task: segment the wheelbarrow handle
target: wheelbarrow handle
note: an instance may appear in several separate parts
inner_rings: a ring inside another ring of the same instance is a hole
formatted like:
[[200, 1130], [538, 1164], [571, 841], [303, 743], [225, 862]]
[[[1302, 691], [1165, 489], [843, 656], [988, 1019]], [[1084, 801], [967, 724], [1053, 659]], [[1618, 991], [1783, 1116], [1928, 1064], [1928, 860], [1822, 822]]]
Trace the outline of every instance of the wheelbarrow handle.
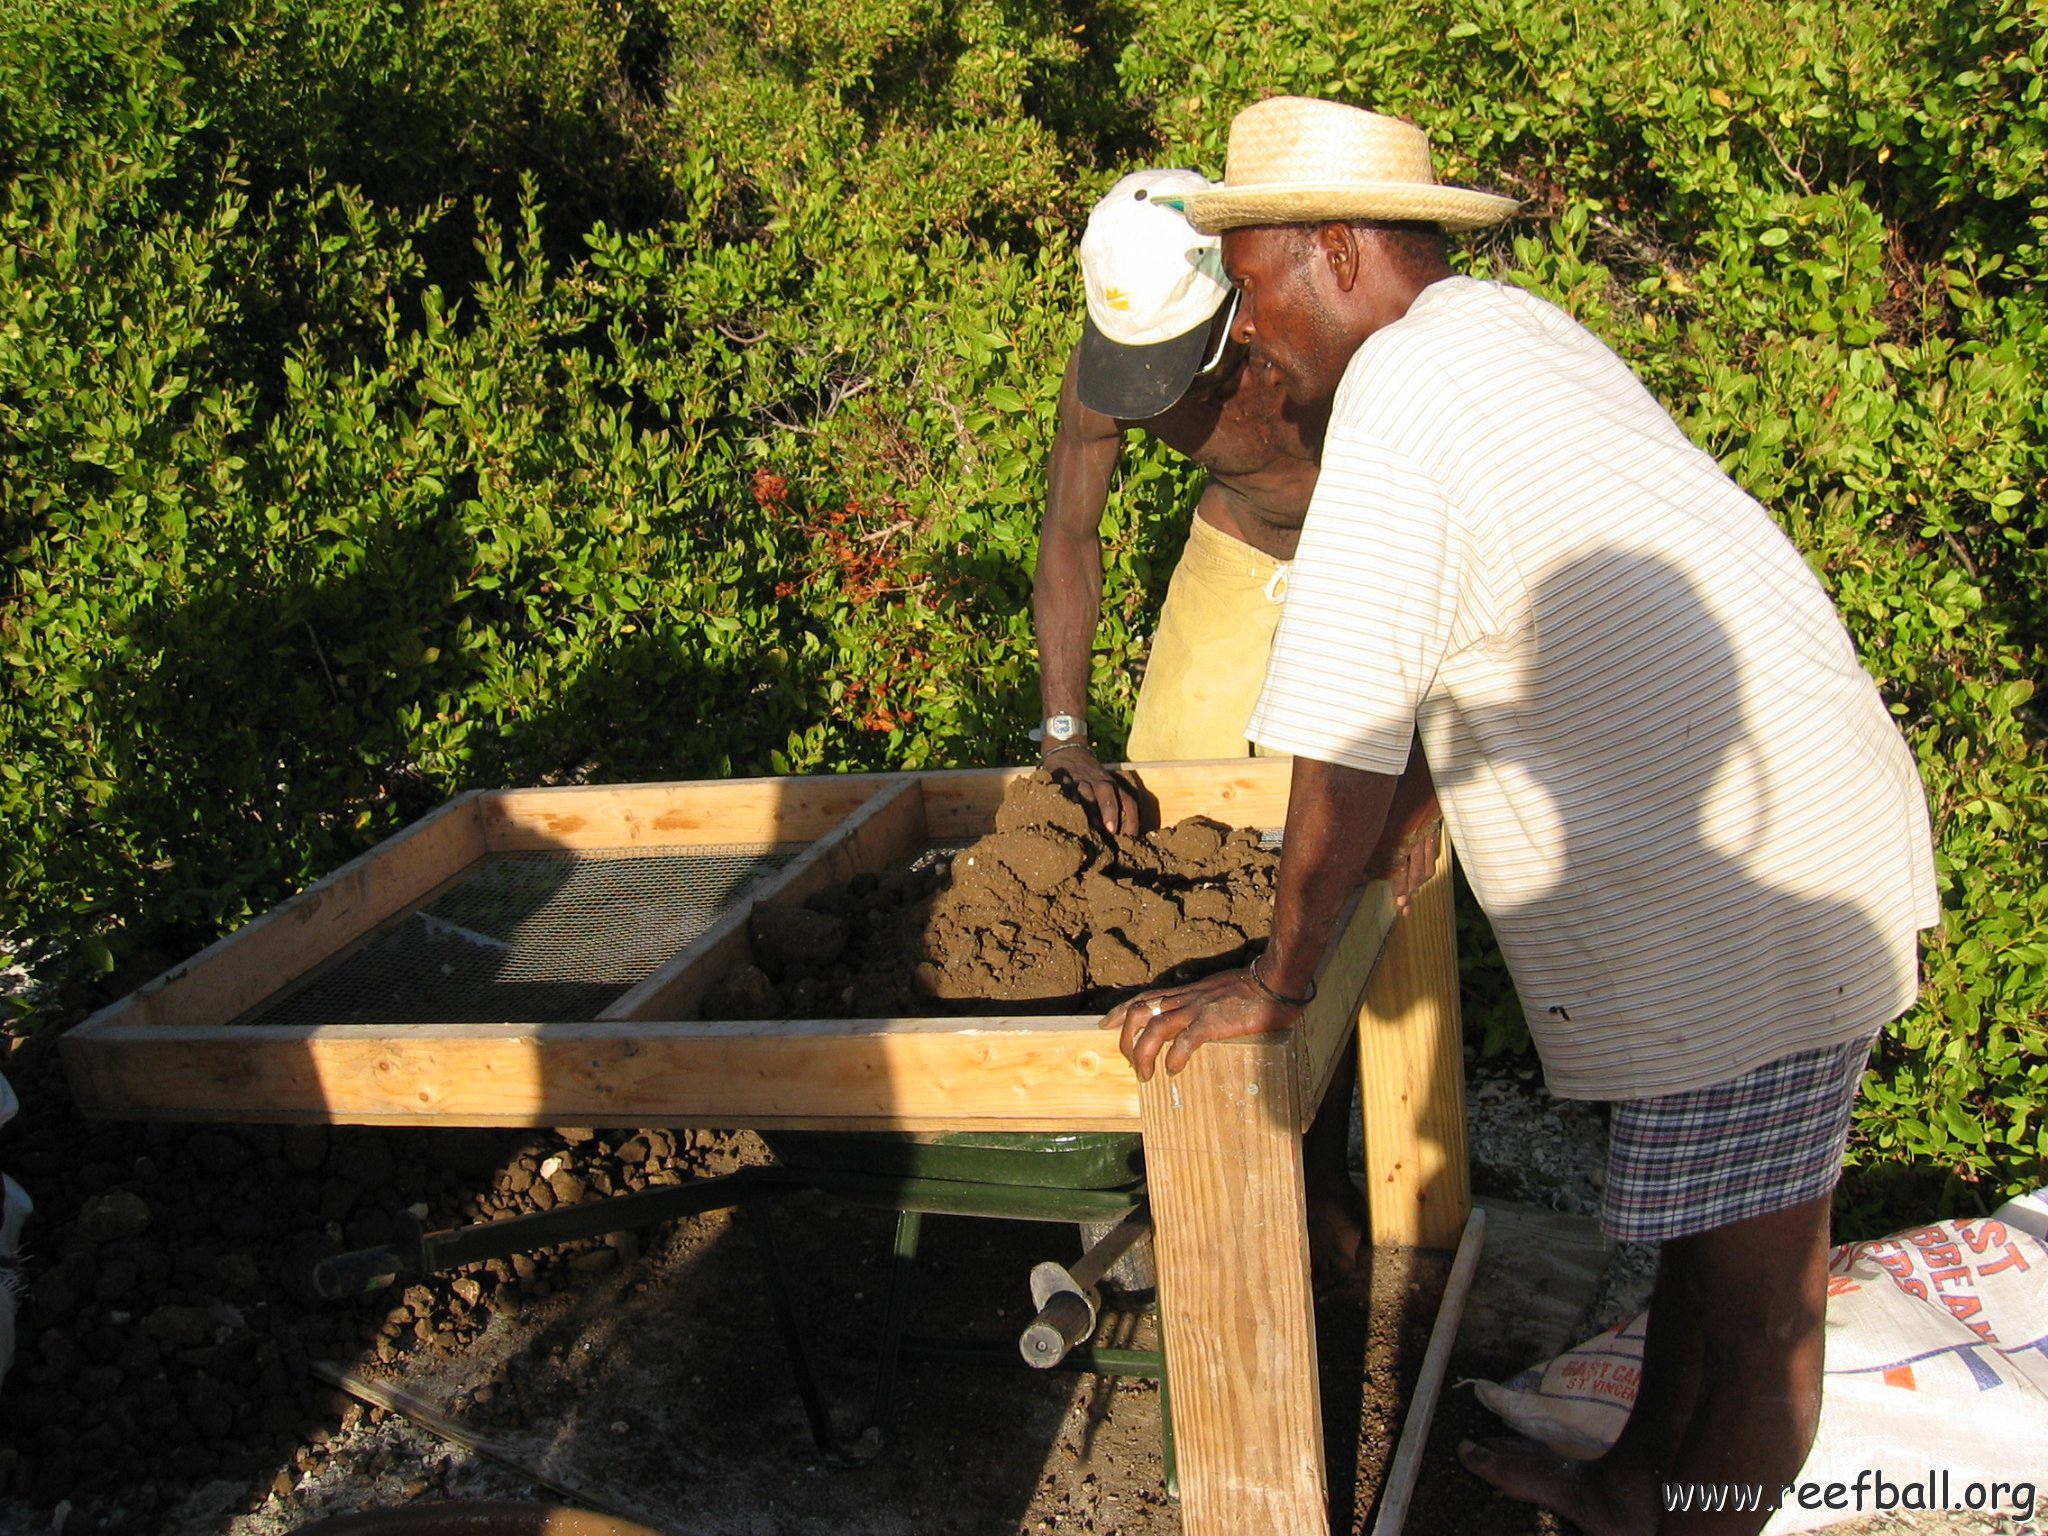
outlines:
[[1051, 1369], [1093, 1332], [1097, 1312], [1086, 1297], [1073, 1291], [1060, 1291], [1049, 1298], [1019, 1338], [1020, 1353], [1027, 1364], [1039, 1369]]
[[312, 1270], [312, 1282], [316, 1293], [324, 1299], [341, 1300], [381, 1290], [418, 1272], [419, 1246], [415, 1244], [391, 1244], [341, 1253], [318, 1261]]

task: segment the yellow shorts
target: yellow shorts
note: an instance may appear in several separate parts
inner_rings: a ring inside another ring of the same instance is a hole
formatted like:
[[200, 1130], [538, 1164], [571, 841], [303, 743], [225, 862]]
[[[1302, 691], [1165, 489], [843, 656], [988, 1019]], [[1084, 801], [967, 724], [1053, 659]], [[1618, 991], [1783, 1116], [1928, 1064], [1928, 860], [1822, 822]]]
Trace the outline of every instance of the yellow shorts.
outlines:
[[1170, 583], [1146, 665], [1125, 752], [1131, 762], [1200, 759], [1254, 755], [1244, 731], [1261, 689], [1285, 591], [1286, 565], [1196, 518]]

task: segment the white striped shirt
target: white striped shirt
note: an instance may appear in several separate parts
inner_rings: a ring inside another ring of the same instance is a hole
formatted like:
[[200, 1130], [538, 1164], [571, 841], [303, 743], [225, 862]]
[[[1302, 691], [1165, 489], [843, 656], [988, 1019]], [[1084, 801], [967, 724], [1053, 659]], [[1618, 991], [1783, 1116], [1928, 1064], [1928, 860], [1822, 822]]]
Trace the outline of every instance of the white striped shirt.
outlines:
[[1867, 1035], [1910, 1004], [1917, 990], [1917, 931], [1939, 919], [1926, 805], [1913, 761], [1819, 582], [1766, 512], [1690, 442], [1616, 355], [1558, 309], [1520, 290], [1455, 277], [1435, 284], [1355, 353], [1340, 387], [1266, 682], [1247, 734], [1267, 748], [1380, 773], [1399, 773], [1419, 728], [1458, 853], [1501, 942], [1553, 1092], [1572, 1098], [1634, 1098], [1709, 1086], [1789, 1054]]

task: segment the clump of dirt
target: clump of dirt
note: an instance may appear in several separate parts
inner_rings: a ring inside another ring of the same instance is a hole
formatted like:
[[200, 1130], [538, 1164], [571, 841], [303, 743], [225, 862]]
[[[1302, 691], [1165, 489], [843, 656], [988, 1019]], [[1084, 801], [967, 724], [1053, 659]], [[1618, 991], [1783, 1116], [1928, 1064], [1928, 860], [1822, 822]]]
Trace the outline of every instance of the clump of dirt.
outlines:
[[1264, 847], [1259, 833], [1196, 816], [1157, 831], [1115, 838], [1099, 830], [1067, 788], [1042, 770], [1010, 786], [991, 834], [954, 853], [814, 893], [803, 905], [763, 904], [749, 918], [756, 963], [738, 967], [712, 988], [704, 1012], [717, 1018], [886, 1017], [995, 1001], [1040, 1012], [1101, 1009], [1135, 990], [1188, 979], [1241, 962], [1269, 937], [1278, 853]]

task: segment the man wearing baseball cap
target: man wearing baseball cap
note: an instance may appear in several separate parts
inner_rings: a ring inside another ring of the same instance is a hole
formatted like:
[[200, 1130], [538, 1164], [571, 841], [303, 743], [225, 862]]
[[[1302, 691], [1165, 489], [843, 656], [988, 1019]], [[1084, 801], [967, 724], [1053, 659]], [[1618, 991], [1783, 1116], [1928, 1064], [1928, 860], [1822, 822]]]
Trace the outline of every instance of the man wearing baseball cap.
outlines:
[[1181, 202], [1212, 184], [1191, 170], [1153, 169], [1128, 174], [1094, 207], [1079, 249], [1088, 309], [1082, 335], [1065, 369], [1036, 570], [1034, 616], [1041, 662], [1042, 751], [1046, 765], [1075, 784], [1110, 833], [1136, 826], [1136, 804], [1096, 758], [1086, 729], [1090, 663], [1103, 589], [1100, 525], [1126, 432], [1146, 431], [1203, 467], [1209, 473], [1152, 642], [1125, 756], [1136, 762], [1246, 755], [1243, 729], [1259, 686], [1291, 556], [1317, 475], [1312, 434], [1286, 407], [1280, 379], [1228, 339], [1229, 297], [1217, 236], [1199, 234], [1186, 222]]
[[[1603, 1226], [1617, 1239], [1661, 1244], [1636, 1396], [1620, 1440], [1600, 1458], [1569, 1462], [1528, 1441], [1460, 1447], [1469, 1468], [1510, 1495], [1548, 1506], [1598, 1536], [1755, 1535], [1808, 1454], [1820, 1411], [1830, 1203], [1871, 1041], [1917, 994], [1917, 932], [1940, 918], [1926, 801], [1913, 759], [1818, 579], [1773, 518], [1690, 440], [1615, 354], [1559, 309], [1521, 288], [1453, 275], [1442, 234], [1504, 220], [1512, 200], [1436, 183], [1420, 128], [1337, 102], [1275, 97], [1233, 119], [1224, 183], [1188, 202], [1191, 223], [1219, 232], [1240, 303], [1235, 333], [1282, 372], [1292, 401], [1329, 410], [1321, 467], [1251, 733], [1295, 758], [1271, 942], [1254, 966], [1137, 1000], [1106, 1018], [1140, 1075], [1176, 1070], [1202, 1043], [1291, 1026], [1343, 899], [1359, 880], [1419, 733], [1473, 891], [1492, 920], [1553, 1093], [1611, 1105]], [[1711, 1487], [1721, 1499], [1682, 1508], [1677, 1491]]]
[[[1281, 609], [1287, 569], [1314, 486], [1321, 413], [1289, 407], [1280, 375], [1231, 340], [1232, 292], [1223, 273], [1219, 238], [1193, 230], [1182, 211], [1185, 200], [1215, 189], [1191, 169], [1151, 169], [1128, 174], [1095, 206], [1079, 248], [1088, 309], [1082, 335], [1065, 369], [1034, 588], [1034, 618], [1041, 661], [1042, 761], [1071, 782], [1109, 833], [1138, 828], [1138, 809], [1128, 789], [1097, 760], [1086, 729], [1090, 660], [1104, 586], [1099, 528], [1124, 435], [1146, 431], [1209, 471], [1152, 640], [1125, 756], [1132, 762], [1241, 757], [1251, 750], [1245, 731]], [[1312, 1245], [1319, 1276], [1328, 1282], [1351, 1270], [1362, 1238], [1362, 1204], [1346, 1170], [1349, 1094], [1332, 1094], [1305, 1143]], [[1435, 806], [1424, 775], [1393, 816], [1380, 867], [1400, 862], [1407, 885], [1418, 883], [1433, 865]]]

